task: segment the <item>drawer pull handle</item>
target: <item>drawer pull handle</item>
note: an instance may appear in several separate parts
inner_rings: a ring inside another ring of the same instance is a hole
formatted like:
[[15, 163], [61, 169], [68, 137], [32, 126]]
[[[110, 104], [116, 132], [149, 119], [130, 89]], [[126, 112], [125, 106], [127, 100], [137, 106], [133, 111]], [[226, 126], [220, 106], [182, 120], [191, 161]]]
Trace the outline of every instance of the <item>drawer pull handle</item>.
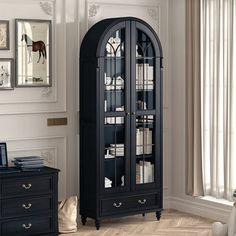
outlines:
[[113, 203], [113, 206], [117, 208], [121, 207], [122, 205], [122, 203], [120, 201], [117, 205], [117, 203]]
[[29, 229], [33, 226], [32, 225], [30, 222], [28, 225], [24, 224], [22, 224], [22, 227], [25, 229]]
[[138, 200], [138, 203], [142, 204], [142, 205], [146, 203], [146, 199], [142, 199], [144, 200]]
[[25, 209], [29, 209], [33, 206], [32, 205], [30, 202], [27, 206], [24, 204], [22, 204], [22, 207]]
[[22, 187], [27, 190], [31, 188], [32, 186], [32, 184], [26, 184], [28, 185], [24, 184], [23, 183]]

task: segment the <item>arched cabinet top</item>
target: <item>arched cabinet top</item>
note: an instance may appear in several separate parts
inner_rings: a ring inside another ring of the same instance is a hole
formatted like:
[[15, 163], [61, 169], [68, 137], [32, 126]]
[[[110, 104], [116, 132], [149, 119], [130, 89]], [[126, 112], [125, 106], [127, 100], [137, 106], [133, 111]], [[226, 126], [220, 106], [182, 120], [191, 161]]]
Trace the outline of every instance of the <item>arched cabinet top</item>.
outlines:
[[[83, 40], [81, 45], [80, 56], [81, 60], [95, 60], [100, 57], [105, 57], [105, 49], [108, 41], [112, 34], [118, 30], [122, 28], [133, 27], [130, 25], [135, 24], [135, 28], [141, 31], [148, 36], [151, 41], [154, 48], [155, 53], [155, 57], [159, 57], [159, 58], [163, 57], [161, 44], [159, 39], [156, 33], [151, 26], [142, 20], [137, 18], [131, 17], [125, 17], [121, 18], [113, 18], [105, 19], [99, 22], [92, 26], [86, 34]], [[135, 35], [131, 35], [132, 38]]]

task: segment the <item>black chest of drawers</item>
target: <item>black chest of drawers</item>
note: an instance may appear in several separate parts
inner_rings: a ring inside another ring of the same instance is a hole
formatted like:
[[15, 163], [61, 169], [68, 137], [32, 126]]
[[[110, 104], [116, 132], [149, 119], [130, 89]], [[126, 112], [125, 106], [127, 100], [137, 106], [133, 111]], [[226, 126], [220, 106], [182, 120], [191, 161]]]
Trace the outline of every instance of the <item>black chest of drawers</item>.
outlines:
[[59, 170], [53, 168], [45, 167], [40, 170], [41, 171], [33, 172], [5, 173], [0, 175], [0, 236], [13, 236], [17, 235], [22, 236], [50, 236], [58, 235], [58, 174]]

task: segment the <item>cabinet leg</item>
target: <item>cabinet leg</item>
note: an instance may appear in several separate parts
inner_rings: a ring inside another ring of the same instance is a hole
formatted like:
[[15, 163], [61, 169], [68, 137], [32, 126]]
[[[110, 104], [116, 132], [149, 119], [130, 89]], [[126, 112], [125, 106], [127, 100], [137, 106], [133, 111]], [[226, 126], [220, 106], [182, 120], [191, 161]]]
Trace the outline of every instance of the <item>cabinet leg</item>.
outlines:
[[83, 225], [85, 225], [87, 221], [87, 217], [85, 216], [81, 216], [81, 221]]
[[99, 230], [101, 221], [96, 219], [95, 222], [96, 229]]
[[161, 210], [156, 212], [156, 217], [158, 221], [160, 220], [161, 216]]
[[145, 213], [142, 213], [143, 218], [145, 215]]

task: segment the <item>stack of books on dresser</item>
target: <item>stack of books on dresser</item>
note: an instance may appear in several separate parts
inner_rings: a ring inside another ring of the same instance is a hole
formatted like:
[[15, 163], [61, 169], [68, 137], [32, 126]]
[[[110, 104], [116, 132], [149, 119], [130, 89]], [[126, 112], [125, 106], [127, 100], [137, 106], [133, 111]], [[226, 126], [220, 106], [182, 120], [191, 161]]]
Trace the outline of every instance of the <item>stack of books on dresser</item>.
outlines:
[[44, 167], [44, 162], [43, 164], [44, 159], [42, 157], [38, 156], [29, 156], [25, 157], [20, 157], [14, 158], [13, 162], [15, 166], [19, 168], [23, 171], [39, 171], [40, 169], [40, 168]]

